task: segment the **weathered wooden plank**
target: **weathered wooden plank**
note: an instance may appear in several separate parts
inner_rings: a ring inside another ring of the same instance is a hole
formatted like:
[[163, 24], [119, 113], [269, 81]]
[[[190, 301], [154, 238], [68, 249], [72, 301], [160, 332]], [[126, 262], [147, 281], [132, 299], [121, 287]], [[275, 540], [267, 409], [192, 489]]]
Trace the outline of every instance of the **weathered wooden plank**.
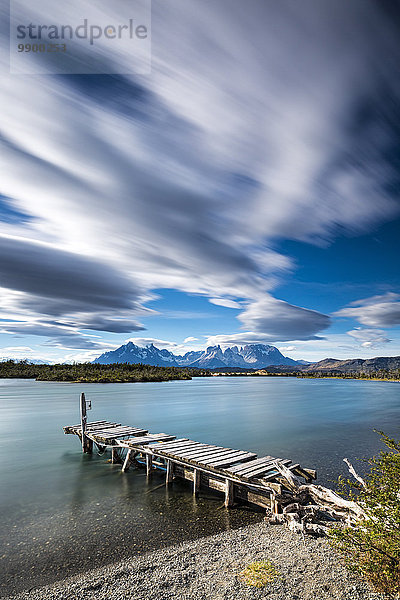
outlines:
[[316, 473], [315, 471], [310, 469], [306, 469], [297, 464], [289, 466], [291, 467], [288, 468], [296, 474], [302, 476], [309, 483], [311, 483], [315, 478], [316, 480]]
[[[177, 438], [179, 439], [175, 439], [173, 442], [163, 443], [162, 442], [162, 447], [168, 448], [173, 447], [179, 444], [186, 442], [192, 442], [192, 440], [190, 440], [187, 438]], [[160, 446], [161, 448], [161, 445]]]
[[186, 449], [176, 453], [177, 456], [185, 456], [185, 458], [193, 458], [202, 456], [207, 454], [211, 452], [217, 452], [226, 451], [226, 449], [216, 446], [204, 445], [200, 445], [194, 449]]
[[173, 447], [164, 447], [164, 444], [160, 444], [157, 448], [157, 452], [163, 452], [171, 454], [175, 453], [178, 451], [185, 449], [197, 447], [200, 443], [198, 442], [182, 442], [179, 446]]
[[247, 453], [244, 451], [240, 451], [240, 453], [234, 455], [217, 458], [212, 459], [205, 464], [211, 465], [215, 468], [227, 466], [231, 465], [239, 461], [244, 462], [242, 461], [250, 460], [256, 456], [254, 453]]
[[[96, 431], [105, 429], [106, 430], [110, 430], [120, 426], [120, 424], [104, 423], [105, 424], [92, 425], [88, 425], [88, 429], [93, 432]], [[81, 433], [81, 427], [79, 426], [80, 427], [75, 427], [72, 431], [77, 434]]]
[[226, 487], [226, 486], [225, 482], [217, 480], [218, 479], [209, 478], [208, 486], [212, 489], [218, 490], [219, 491], [225, 493]]
[[226, 488], [226, 484], [224, 480], [220, 480], [212, 477], [208, 474], [201, 473], [201, 484], [212, 489], [225, 493]]
[[164, 440], [171, 440], [175, 437], [167, 434], [161, 433], [159, 434], [151, 434], [143, 436], [137, 436], [130, 439], [123, 440], [121, 444], [133, 446], [142, 445], [146, 445]]
[[118, 426], [120, 427], [111, 428], [107, 428], [105, 427], [99, 430], [98, 429], [98, 433], [109, 433], [114, 435], [121, 432], [132, 433], [132, 434], [137, 432], [138, 431], [148, 431], [141, 428], [125, 426]]
[[105, 422], [101, 422], [95, 423], [97, 422], [92, 422], [88, 423], [88, 427], [95, 428], [101, 427], [110, 428], [121, 426], [121, 424], [116, 422], [112, 422], [104, 421]]
[[229, 450], [225, 450], [207, 453], [208, 454], [192, 458], [190, 459], [203, 464], [212, 464], [213, 459], [216, 461], [230, 457], [233, 461], [235, 456], [240, 456], [241, 451]]
[[[112, 423], [104, 420], [99, 420], [101, 421], [94, 421], [87, 423], [87, 426], [89, 426], [101, 424], [106, 424], [110, 423], [110, 424]], [[73, 425], [65, 426], [64, 429], [74, 429], [81, 428], [81, 423]]]
[[215, 450], [207, 450], [206, 452], [192, 456], [184, 455], [180, 455], [184, 460], [191, 461], [203, 464], [205, 464], [207, 460], [214, 458], [221, 458], [226, 455], [231, 453], [231, 450], [221, 449]]
[[194, 452], [203, 451], [203, 450], [208, 448], [209, 446], [210, 445], [198, 442], [194, 442], [191, 444], [187, 444], [181, 447], [168, 449], [169, 453], [176, 453], [177, 455], [184, 452]]
[[250, 462], [245, 465], [236, 465], [229, 469], [232, 473], [240, 472], [242, 470], [254, 465], [255, 466], [268, 460], [276, 460], [276, 459], [270, 456], [264, 456], [266, 457], [261, 457], [254, 460]]
[[189, 444], [185, 446], [182, 446], [178, 448], [164, 448], [164, 447], [160, 445], [153, 449], [158, 453], [163, 453], [176, 456], [180, 456], [181, 453], [187, 452], [196, 449], [203, 446], [203, 445], [198, 442], [194, 442], [196, 443]]
[[[270, 466], [271, 467], [261, 468], [261, 469], [251, 473], [244, 476], [245, 478], [250, 480], [255, 479], [264, 479], [268, 477], [271, 473], [271, 479], [274, 479], [277, 474], [275, 469]], [[286, 466], [290, 465], [290, 461], [286, 462], [287, 461], [280, 461], [280, 463], [285, 465]]]
[[259, 460], [255, 465], [255, 461], [251, 461], [245, 465], [241, 468], [236, 470], [235, 474], [240, 476], [248, 473], [261, 467], [264, 467], [273, 464], [273, 462], [281, 459], [275, 459], [269, 460], [265, 457], [263, 460]]
[[[226, 454], [227, 455], [231, 455], [232, 457], [233, 460], [235, 456], [239, 458], [244, 455], [249, 454], [248, 452], [240, 450], [229, 449], [225, 450]], [[252, 457], [257, 456], [253, 453], [250, 453]]]
[[133, 432], [131, 428], [127, 431], [121, 430], [116, 430], [113, 434], [111, 429], [110, 431], [91, 432], [92, 436], [99, 439], [110, 440], [116, 439], [122, 437], [126, 437], [135, 433], [142, 435], [146, 434], [148, 430], [139, 430], [141, 429], [133, 430]]
[[270, 492], [266, 491], [264, 493], [260, 492], [255, 492], [250, 490], [242, 485], [235, 485], [235, 498], [244, 501], [254, 504], [263, 508], [271, 508]]
[[[244, 476], [249, 479], [255, 478], [262, 479], [266, 481], [274, 479], [279, 476], [279, 472], [272, 464], [271, 467], [263, 473], [252, 473], [248, 475]], [[278, 463], [286, 467], [292, 462], [289, 459], [283, 460], [281, 459]]]
[[313, 469], [302, 467], [302, 470], [309, 474], [309, 475], [313, 480], [317, 479], [317, 471]]
[[174, 464], [174, 472], [177, 476], [182, 478], [188, 481], [193, 482], [194, 478], [194, 474], [192, 469], [186, 468], [182, 465], [180, 465]]
[[[245, 472], [241, 472], [240, 476], [250, 479], [256, 477], [262, 477], [264, 472], [266, 474], [272, 470], [276, 470], [273, 463], [265, 464]], [[279, 461], [273, 461], [278, 462], [287, 466], [292, 462], [289, 459], [285, 460], [279, 459]]]
[[104, 431], [109, 431], [114, 430], [119, 428], [121, 426], [118, 424], [116, 424], [113, 426], [106, 424], [99, 424], [101, 425], [91, 427], [89, 428], [91, 432]]

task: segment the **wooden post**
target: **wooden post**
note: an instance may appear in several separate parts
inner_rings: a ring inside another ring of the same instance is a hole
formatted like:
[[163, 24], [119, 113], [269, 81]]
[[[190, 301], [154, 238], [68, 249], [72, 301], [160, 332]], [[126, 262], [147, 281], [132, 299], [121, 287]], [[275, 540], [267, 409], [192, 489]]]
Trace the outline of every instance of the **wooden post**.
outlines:
[[88, 449], [86, 436], [87, 424], [86, 401], [84, 392], [80, 394], [80, 403], [81, 425], [81, 435], [82, 449], [83, 453], [86, 453]]
[[201, 473], [199, 469], [194, 469], [193, 474], [193, 494], [196, 495], [197, 495], [200, 487], [200, 481]]
[[114, 446], [113, 448], [112, 446], [112, 454], [111, 463], [114, 464], [120, 462], [120, 459], [118, 453], [118, 447]]
[[234, 501], [234, 491], [233, 482], [227, 478], [226, 482], [225, 495], [225, 506], [228, 507], [233, 505]]
[[146, 456], [146, 474], [148, 477], [151, 473], [152, 469], [152, 455], [147, 453]]
[[166, 472], [166, 484], [168, 484], [172, 482], [174, 477], [173, 470], [173, 465], [172, 461], [167, 459]]
[[279, 510], [278, 509], [278, 502], [277, 502], [275, 493], [271, 492], [273, 493], [270, 493], [271, 511], [273, 515], [276, 514], [274, 515], [278, 514]]
[[131, 463], [131, 455], [133, 451], [132, 449], [128, 450], [122, 469], [123, 472], [128, 471], [129, 468]]

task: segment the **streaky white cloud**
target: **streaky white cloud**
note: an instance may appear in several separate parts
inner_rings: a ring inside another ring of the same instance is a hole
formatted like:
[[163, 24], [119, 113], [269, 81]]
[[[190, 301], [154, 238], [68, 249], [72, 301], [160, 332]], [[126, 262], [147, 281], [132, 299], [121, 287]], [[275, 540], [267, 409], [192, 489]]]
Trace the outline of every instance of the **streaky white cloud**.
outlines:
[[33, 321], [22, 320], [24, 321], [4, 321], [0, 322], [0, 333], [10, 334], [15, 337], [36, 336], [42, 337], [47, 339], [42, 343], [46, 346], [64, 349], [71, 348], [82, 349], [91, 349], [100, 351], [109, 346], [101, 341], [98, 336], [82, 333], [77, 328], [66, 326], [57, 322]]
[[[198, 19], [198, 8], [185, 0], [154, 4], [153, 37], [153, 72], [151, 77], [11, 77], [5, 64], [2, 91], [4, 138], [2, 161], [2, 189], [15, 208], [32, 217], [17, 224], [1, 223], [2, 234], [19, 238], [18, 259], [24, 247], [32, 276], [21, 271], [21, 261], [10, 260], [2, 285], [11, 290], [7, 314], [26, 312], [30, 319], [54, 318], [65, 326], [129, 333], [142, 327], [137, 321], [149, 290], [168, 288], [234, 301], [235, 297], [250, 302], [239, 318], [248, 329], [280, 341], [311, 338], [330, 324], [327, 316], [271, 298], [260, 302], [259, 297], [272, 289], [278, 276], [293, 269], [293, 261], [272, 249], [277, 238], [320, 243], [331, 239], [340, 231], [364, 232], [398, 213], [399, 204], [389, 185], [398, 177], [388, 157], [394, 141], [389, 102], [376, 106], [376, 89], [382, 84], [395, 99], [400, 91], [393, 71], [400, 59], [395, 27], [373, 0], [354, 0], [349, 4], [304, 0], [305, 4], [289, 2], [222, 0], [202, 6], [202, 18]], [[119, 61], [123, 73], [130, 56], [114, 55], [110, 47], [109, 60]], [[29, 241], [48, 243], [47, 260]], [[90, 19], [96, 9], [87, 1], [80, 7]], [[179, 36], [169, 36], [179, 14]], [[129, 10], [119, 6], [109, 11], [112, 17]], [[52, 3], [52, 11], [63, 13], [65, 6]], [[66, 264], [76, 265], [75, 273], [68, 272]], [[43, 329], [31, 329], [32, 335], [42, 335]]]
[[241, 346], [253, 344], [261, 344], [274, 345], [277, 343], [277, 339], [272, 339], [270, 335], [250, 331], [248, 332], [225, 334], [220, 334], [208, 336], [206, 342], [207, 346], [214, 346], [219, 345], [222, 347], [236, 346], [235, 345]]
[[390, 342], [391, 340], [386, 337], [386, 332], [382, 330], [374, 329], [367, 329], [357, 328], [346, 333], [355, 339], [359, 342], [362, 347], [367, 348], [376, 348], [381, 346]]
[[188, 337], [186, 337], [183, 342], [185, 344], [191, 342], [199, 341], [198, 340], [198, 338], [190, 336]]
[[12, 354], [14, 355], [29, 354], [34, 352], [33, 349], [27, 346], [11, 346], [7, 347], [4, 347], [0, 348], [0, 355], [4, 355], [6, 353]]
[[395, 293], [390, 292], [383, 295], [379, 295], [353, 302], [350, 306], [339, 310], [333, 315], [341, 317], [352, 317], [362, 324], [371, 327], [394, 327], [400, 324], [400, 295]]
[[209, 302], [215, 305], [234, 309], [239, 309], [243, 306], [240, 303], [230, 299], [226, 298], [211, 298], [210, 297]]

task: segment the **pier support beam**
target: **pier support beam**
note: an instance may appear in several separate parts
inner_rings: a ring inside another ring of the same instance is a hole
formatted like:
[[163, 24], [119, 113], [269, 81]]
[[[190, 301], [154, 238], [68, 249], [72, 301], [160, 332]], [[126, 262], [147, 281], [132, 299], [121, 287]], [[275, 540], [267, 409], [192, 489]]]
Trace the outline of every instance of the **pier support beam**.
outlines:
[[174, 477], [174, 471], [173, 464], [171, 460], [167, 460], [166, 469], [166, 483], [167, 485], [173, 481]]
[[278, 514], [279, 511], [278, 506], [278, 502], [277, 502], [275, 493], [271, 493], [270, 496], [271, 510], [272, 514]]
[[152, 466], [153, 458], [151, 454], [146, 454], [146, 475], [148, 476], [150, 475], [152, 470]]
[[193, 494], [196, 495], [197, 495], [200, 487], [200, 481], [201, 473], [199, 469], [194, 469], [193, 474]]
[[118, 447], [114, 447], [113, 446], [112, 451], [111, 463], [114, 464], [121, 462], [121, 460], [118, 451]]
[[232, 481], [228, 479], [226, 480], [225, 489], [225, 506], [228, 507], [232, 506], [234, 502], [234, 485]]
[[132, 453], [133, 455], [133, 450], [128, 450], [125, 460], [122, 467], [122, 471], [124, 472], [128, 471], [129, 468], [133, 459]]

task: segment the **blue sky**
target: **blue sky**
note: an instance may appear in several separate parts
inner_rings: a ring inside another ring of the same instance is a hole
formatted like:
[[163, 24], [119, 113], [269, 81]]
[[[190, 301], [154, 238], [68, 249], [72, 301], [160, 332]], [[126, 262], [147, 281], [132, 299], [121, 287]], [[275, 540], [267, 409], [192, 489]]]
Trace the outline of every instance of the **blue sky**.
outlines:
[[[400, 355], [400, 283], [399, 279], [400, 183], [400, 14], [395, 3], [366, 0], [306, 0], [297, 1], [221, 0], [202, 3], [201, 19], [196, 0], [152, 1], [152, 71], [150, 75], [12, 75], [3, 63], [1, 106], [3, 119], [2, 176], [0, 192], [0, 357], [88, 360], [131, 339], [181, 353], [215, 344], [269, 343], [277, 346], [286, 356], [306, 360]], [[123, 55], [107, 47], [109, 61], [122, 73], [129, 73], [129, 52]], [[112, 2], [108, 8], [112, 22], [128, 15], [132, 5]], [[43, 18], [48, 4], [40, 1], [35, 6], [38, 21]], [[93, 4], [81, 1], [80, 8], [90, 17]]]

